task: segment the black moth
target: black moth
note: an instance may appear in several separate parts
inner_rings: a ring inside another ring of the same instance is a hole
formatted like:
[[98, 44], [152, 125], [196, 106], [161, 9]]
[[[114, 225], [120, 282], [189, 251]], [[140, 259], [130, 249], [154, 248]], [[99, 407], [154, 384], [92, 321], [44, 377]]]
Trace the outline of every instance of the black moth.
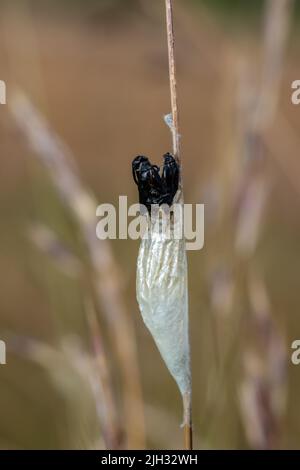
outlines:
[[159, 205], [166, 204], [171, 206], [179, 185], [179, 176], [180, 172], [179, 167], [174, 157], [169, 153], [164, 154], [164, 164], [161, 176], [160, 169], [157, 165], [152, 165], [148, 158], [144, 156], [138, 156], [133, 160], [132, 165], [133, 178], [138, 187], [139, 193], [139, 202], [145, 206], [150, 214], [151, 209], [151, 205]]

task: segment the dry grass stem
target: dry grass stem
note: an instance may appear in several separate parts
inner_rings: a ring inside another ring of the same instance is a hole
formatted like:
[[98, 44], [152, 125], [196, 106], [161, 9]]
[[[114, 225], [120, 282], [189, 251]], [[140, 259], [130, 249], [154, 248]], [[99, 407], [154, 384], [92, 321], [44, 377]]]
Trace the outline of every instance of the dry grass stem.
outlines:
[[172, 119], [173, 153], [178, 162], [181, 163], [180, 148], [179, 119], [178, 111], [177, 92], [176, 64], [175, 55], [175, 43], [174, 28], [173, 11], [173, 7], [172, 0], [166, 0], [166, 12], [167, 34], [168, 49], [169, 67], [170, 87], [171, 99]]
[[[166, 10], [167, 43], [168, 43], [169, 74], [170, 82], [171, 105], [172, 115], [172, 127], [173, 153], [177, 161], [181, 166], [180, 142], [179, 121], [179, 117], [177, 93], [177, 82], [176, 69], [175, 48], [174, 22], [173, 7], [173, 0], [165, 0]], [[184, 447], [188, 450], [192, 449], [193, 442], [192, 441], [192, 395], [190, 391], [183, 396], [184, 420]], [[183, 202], [182, 185], [182, 178], [180, 178], [180, 185], [181, 193], [180, 198]]]

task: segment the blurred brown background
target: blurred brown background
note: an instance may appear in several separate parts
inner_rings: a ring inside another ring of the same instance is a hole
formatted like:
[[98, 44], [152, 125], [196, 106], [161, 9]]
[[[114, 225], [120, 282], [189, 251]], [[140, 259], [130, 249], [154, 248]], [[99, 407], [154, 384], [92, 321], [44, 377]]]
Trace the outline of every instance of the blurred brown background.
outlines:
[[[131, 175], [131, 160], [138, 154], [146, 154], [157, 163], [172, 144], [162, 117], [170, 111], [164, 1], [134, 1], [40, 2], [11, 0], [0, 4], [0, 77], [7, 85], [7, 106], [0, 106], [1, 183], [0, 188], [0, 338], [7, 341], [7, 365], [0, 367], [0, 448], [63, 448], [140, 447], [176, 449], [181, 447], [181, 406], [179, 394], [142, 322], [135, 299], [135, 275], [138, 241], [113, 241], [95, 248], [109, 253], [108, 271], [100, 264], [91, 268], [93, 252], [82, 221], [62, 200], [49, 170], [40, 162], [10, 108], [17, 89], [22, 91], [74, 154], [82, 187], [93, 195], [95, 203], [118, 202], [119, 195], [128, 195], [131, 203], [138, 199]], [[299, 107], [291, 105], [291, 82], [299, 78], [299, 38], [297, 32], [297, 6], [285, 1], [261, 2], [230, 1], [198, 2], [176, 0], [175, 5], [179, 93], [185, 197], [186, 202], [205, 203], [205, 248], [200, 252], [189, 252], [190, 310], [195, 448], [299, 448], [300, 416], [299, 402], [300, 368], [291, 364], [291, 342], [300, 337], [299, 301], [300, 221]], [[120, 294], [121, 307], [107, 298], [106, 306], [100, 303], [108, 292]], [[113, 308], [120, 310], [123, 319], [119, 324]], [[98, 321], [99, 335], [95, 333], [95, 314]]]

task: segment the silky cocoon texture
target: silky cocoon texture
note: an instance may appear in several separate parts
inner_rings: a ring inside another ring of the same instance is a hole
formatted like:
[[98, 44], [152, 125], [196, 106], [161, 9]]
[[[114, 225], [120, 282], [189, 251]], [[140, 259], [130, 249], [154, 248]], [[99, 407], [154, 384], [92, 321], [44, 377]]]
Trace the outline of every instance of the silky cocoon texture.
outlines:
[[176, 381], [182, 395], [191, 391], [190, 358], [188, 330], [188, 303], [187, 280], [187, 262], [184, 236], [180, 239], [170, 238], [166, 232], [161, 230], [161, 226], [154, 218], [147, 215], [148, 221], [147, 231], [141, 242], [137, 264], [137, 299], [144, 322], [152, 335], [159, 350], [171, 374]]

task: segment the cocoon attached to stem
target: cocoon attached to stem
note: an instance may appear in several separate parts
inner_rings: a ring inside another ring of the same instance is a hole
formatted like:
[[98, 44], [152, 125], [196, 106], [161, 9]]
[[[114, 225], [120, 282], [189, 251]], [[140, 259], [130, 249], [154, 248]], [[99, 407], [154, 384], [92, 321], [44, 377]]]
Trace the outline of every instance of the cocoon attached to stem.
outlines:
[[[158, 167], [151, 165], [146, 157], [138, 157], [132, 162], [140, 195], [140, 203], [145, 205], [144, 213], [147, 220], [147, 227], [141, 242], [137, 264], [137, 279], [136, 284], [138, 304], [145, 324], [149, 330], [171, 374], [175, 380], [183, 397], [184, 411], [184, 426], [187, 435], [186, 442], [186, 447], [191, 448], [191, 388], [190, 355], [188, 327], [188, 304], [187, 265], [185, 241], [183, 234], [183, 208], [181, 192], [178, 188], [179, 178], [175, 179], [177, 186], [173, 188], [169, 186], [174, 174], [174, 165], [180, 170], [174, 158], [171, 169], [166, 166], [166, 160], [161, 178]], [[171, 207], [163, 202], [168, 199], [172, 189], [177, 191], [171, 202]], [[152, 201], [158, 203], [151, 205]], [[169, 154], [168, 159], [173, 158]]]
[[161, 355], [178, 386], [183, 399], [184, 417], [184, 433], [185, 449], [192, 449], [191, 382], [189, 337], [188, 328], [188, 301], [187, 262], [185, 242], [183, 231], [183, 200], [180, 159], [180, 141], [178, 117], [176, 75], [174, 41], [172, 0], [165, 0], [166, 9], [170, 87], [172, 113], [164, 118], [172, 133], [173, 156], [166, 153], [162, 174], [156, 165], [151, 165], [147, 157], [139, 156], [133, 162], [133, 176], [139, 190], [140, 203], [144, 205], [147, 219], [147, 229], [141, 242], [137, 264], [137, 299], [144, 322], [152, 335]]
[[140, 247], [137, 265], [137, 298], [143, 319], [152, 336], [171, 374], [176, 381], [182, 395], [191, 392], [190, 361], [188, 330], [188, 305], [187, 282], [187, 264], [184, 238], [176, 239], [176, 229], [173, 225], [172, 216], [167, 219], [166, 226], [160, 219], [160, 212], [148, 219], [148, 227]]

